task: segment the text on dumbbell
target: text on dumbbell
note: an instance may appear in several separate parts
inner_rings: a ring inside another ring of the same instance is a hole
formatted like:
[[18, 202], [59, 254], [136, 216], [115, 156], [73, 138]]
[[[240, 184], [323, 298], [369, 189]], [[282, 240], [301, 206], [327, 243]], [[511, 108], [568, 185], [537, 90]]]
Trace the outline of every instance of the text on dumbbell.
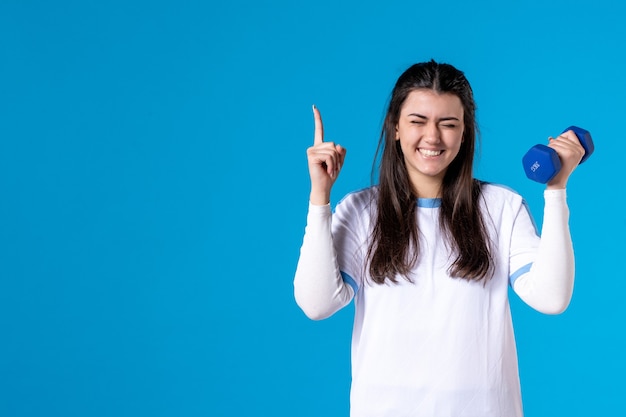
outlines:
[[530, 168], [532, 172], [534, 172], [541, 167], [540, 166], [540, 165], [538, 161], [535, 161], [535, 162]]

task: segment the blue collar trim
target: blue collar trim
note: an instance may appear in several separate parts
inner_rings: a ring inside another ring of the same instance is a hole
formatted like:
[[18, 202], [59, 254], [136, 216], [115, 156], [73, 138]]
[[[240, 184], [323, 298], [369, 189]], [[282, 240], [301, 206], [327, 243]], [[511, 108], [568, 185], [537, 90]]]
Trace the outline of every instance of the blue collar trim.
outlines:
[[441, 198], [418, 198], [417, 203], [418, 207], [425, 208], [439, 208], [441, 205]]

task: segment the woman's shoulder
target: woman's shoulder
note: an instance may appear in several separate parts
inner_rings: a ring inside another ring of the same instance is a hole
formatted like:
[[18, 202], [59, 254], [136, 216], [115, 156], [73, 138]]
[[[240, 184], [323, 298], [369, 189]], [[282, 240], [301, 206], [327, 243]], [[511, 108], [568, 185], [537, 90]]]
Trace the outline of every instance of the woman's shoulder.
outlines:
[[523, 202], [523, 198], [520, 193], [508, 186], [502, 184], [479, 181], [481, 188], [481, 193], [487, 204], [507, 203], [516, 205]]
[[348, 209], [361, 211], [368, 208], [375, 206], [375, 202], [378, 194], [378, 186], [371, 186], [369, 187], [353, 191], [345, 195], [337, 204], [336, 208]]

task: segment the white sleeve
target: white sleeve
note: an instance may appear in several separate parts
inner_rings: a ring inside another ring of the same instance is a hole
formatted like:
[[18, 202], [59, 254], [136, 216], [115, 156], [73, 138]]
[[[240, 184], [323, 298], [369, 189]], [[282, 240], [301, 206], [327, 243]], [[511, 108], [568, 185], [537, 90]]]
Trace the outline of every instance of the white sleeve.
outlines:
[[541, 238], [535, 259], [529, 271], [518, 278], [513, 284], [513, 289], [522, 300], [537, 311], [547, 314], [560, 314], [568, 307], [573, 292], [575, 265], [573, 247], [568, 223], [569, 217], [569, 211], [566, 200], [566, 190], [544, 190], [545, 204]]
[[330, 316], [350, 302], [354, 295], [352, 287], [344, 282], [341, 276], [334, 247], [331, 229], [331, 212], [330, 205], [320, 206], [309, 204], [309, 209], [306, 228], [294, 279], [294, 293], [297, 304], [310, 319], [320, 320]]

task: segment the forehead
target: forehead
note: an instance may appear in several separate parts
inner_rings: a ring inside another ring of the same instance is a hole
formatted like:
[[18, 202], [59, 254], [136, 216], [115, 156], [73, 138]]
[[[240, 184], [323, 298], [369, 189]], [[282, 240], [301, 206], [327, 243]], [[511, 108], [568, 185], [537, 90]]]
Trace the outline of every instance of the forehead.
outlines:
[[403, 104], [401, 110], [402, 115], [416, 113], [427, 116], [429, 115], [444, 116], [454, 116], [458, 117], [463, 115], [463, 107], [459, 97], [450, 93], [439, 93], [430, 89], [418, 89], [410, 92]]

